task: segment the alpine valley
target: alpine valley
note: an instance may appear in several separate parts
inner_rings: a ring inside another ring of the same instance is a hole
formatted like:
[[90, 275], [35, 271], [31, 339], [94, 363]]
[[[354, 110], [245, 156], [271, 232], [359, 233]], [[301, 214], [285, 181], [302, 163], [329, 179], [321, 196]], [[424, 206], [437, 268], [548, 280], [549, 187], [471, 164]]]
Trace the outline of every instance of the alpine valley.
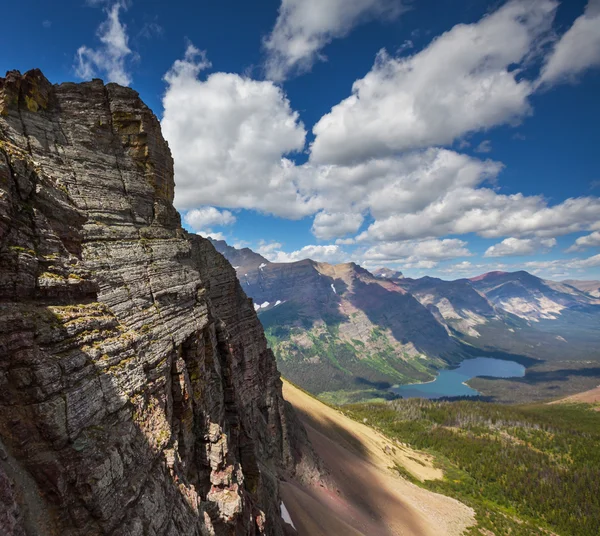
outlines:
[[568, 281], [562, 282], [541, 279], [527, 272], [491, 272], [473, 278], [448, 281], [431, 277], [412, 279], [388, 268], [369, 271], [354, 263], [332, 265], [307, 259], [289, 263], [274, 263], [247, 248], [237, 250], [223, 241], [212, 240], [214, 247], [231, 262], [246, 293], [251, 297], [283, 375], [328, 403], [345, 403], [397, 396], [388, 390], [392, 385], [432, 381], [440, 369], [451, 368], [468, 358], [489, 357], [514, 361], [527, 367], [524, 377], [512, 378], [476, 377], [467, 384], [481, 393], [483, 399], [504, 402], [538, 401], [571, 394], [595, 387], [600, 381], [600, 300], [597, 282]]

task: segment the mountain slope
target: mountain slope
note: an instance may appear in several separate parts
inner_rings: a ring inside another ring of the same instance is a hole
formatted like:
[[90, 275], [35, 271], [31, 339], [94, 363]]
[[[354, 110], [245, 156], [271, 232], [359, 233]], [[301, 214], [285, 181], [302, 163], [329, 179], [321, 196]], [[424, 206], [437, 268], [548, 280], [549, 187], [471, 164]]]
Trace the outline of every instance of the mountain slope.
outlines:
[[[453, 496], [475, 509], [477, 526], [468, 533], [501, 536], [537, 536], [544, 535], [597, 536], [600, 516], [600, 413], [582, 404], [528, 404], [523, 406], [494, 404], [468, 401], [450, 402], [410, 399], [381, 404], [360, 404], [344, 407], [344, 412], [359, 422], [365, 419], [390, 439], [397, 439], [405, 445], [424, 450], [435, 458], [447, 476], [442, 480], [412, 480], [421, 487]], [[403, 472], [410, 479], [410, 472]]]
[[595, 378], [600, 376], [600, 300], [567, 284], [543, 280], [525, 272], [494, 272], [471, 279], [448, 281], [430, 277], [416, 279], [406, 278], [393, 271], [378, 271], [376, 276], [355, 264], [329, 265], [308, 259], [293, 263], [273, 263], [246, 250], [243, 255], [223, 242], [216, 245], [229, 259], [239, 259], [238, 276], [246, 292], [252, 296], [281, 370], [294, 381], [328, 401], [343, 402], [387, 395], [387, 385], [432, 379], [437, 369], [451, 365], [467, 357], [488, 355], [516, 360], [529, 367], [525, 378], [517, 380], [497, 380], [478, 378], [471, 381], [480, 391], [506, 401], [520, 393], [525, 399], [538, 400], [591, 387]]
[[[243, 288], [253, 298], [270, 343], [278, 359], [278, 366], [284, 375], [311, 391], [327, 398], [331, 392], [346, 391], [345, 397], [362, 396], [370, 390], [379, 390], [392, 384], [431, 379], [435, 369], [461, 358], [461, 347], [425, 306], [393, 281], [378, 278], [354, 263], [332, 265], [307, 259], [292, 263], [247, 263], [237, 271]], [[232, 260], [238, 257], [219, 243], [215, 247]]]
[[570, 280], [564, 280], [563, 283], [588, 294], [595, 298], [600, 298], [600, 281], [592, 281]]
[[600, 304], [600, 300], [593, 297], [571, 286], [561, 283], [541, 279], [524, 271], [510, 273], [493, 272], [476, 277], [469, 280], [470, 284], [489, 299], [493, 304], [513, 314], [530, 321], [537, 322], [543, 319], [554, 320], [560, 315], [573, 309], [593, 311]]
[[351, 419], [337, 410], [323, 404], [292, 385], [284, 381], [284, 395], [299, 413], [311, 440], [330, 472], [333, 488], [328, 489], [317, 486], [302, 486], [292, 481], [283, 487], [283, 498], [300, 533], [315, 536], [346, 535], [373, 535], [458, 536], [474, 523], [472, 510], [456, 500], [419, 488], [400, 477], [394, 467], [400, 467], [418, 481], [437, 481], [444, 477], [443, 471], [433, 466], [430, 456], [389, 439], [369, 426]]
[[486, 297], [480, 293], [466, 280], [448, 281], [430, 277], [424, 277], [416, 280], [406, 278], [398, 282], [399, 285], [414, 296], [435, 315], [440, 323], [446, 326], [450, 330], [474, 337], [479, 337], [477, 326], [485, 324], [491, 320], [498, 320], [502, 315]]

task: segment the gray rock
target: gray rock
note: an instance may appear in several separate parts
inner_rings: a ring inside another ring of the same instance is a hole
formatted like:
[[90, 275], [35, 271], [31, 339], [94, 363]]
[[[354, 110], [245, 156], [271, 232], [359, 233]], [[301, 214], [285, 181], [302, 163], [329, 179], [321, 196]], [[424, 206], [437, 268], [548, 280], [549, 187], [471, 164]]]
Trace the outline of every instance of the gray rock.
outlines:
[[133, 90], [97, 80], [80, 84], [51, 85], [37, 69], [23, 75], [13, 70], [0, 83], [0, 438], [21, 469], [32, 477], [25, 486], [42, 504], [28, 505], [27, 493], [10, 494], [3, 479], [9, 510], [2, 514], [4, 535], [18, 534], [34, 506], [47, 514], [48, 523], [37, 534], [88, 535], [126, 535], [285, 534], [279, 511], [278, 479], [285, 475], [308, 479], [319, 475], [319, 467], [296, 416], [283, 401], [279, 374], [252, 305], [238, 283], [234, 269], [207, 240], [185, 233], [173, 204], [173, 162], [158, 121]]

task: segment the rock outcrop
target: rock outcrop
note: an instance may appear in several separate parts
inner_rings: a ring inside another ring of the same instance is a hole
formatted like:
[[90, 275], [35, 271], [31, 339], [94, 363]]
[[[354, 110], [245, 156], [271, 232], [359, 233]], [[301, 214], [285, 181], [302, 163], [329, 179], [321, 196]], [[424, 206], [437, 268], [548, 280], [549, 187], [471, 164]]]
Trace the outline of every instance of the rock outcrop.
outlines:
[[280, 377], [251, 302], [238, 283], [234, 270], [207, 240], [186, 234], [172, 205], [174, 187], [172, 159], [156, 118], [133, 90], [99, 81], [51, 85], [38, 70], [23, 75], [13, 70], [0, 84], [0, 533], [8, 535], [206, 535], [287, 534], [290, 529], [281, 519], [278, 480], [289, 475], [309, 479], [319, 473], [304, 431], [282, 396]]

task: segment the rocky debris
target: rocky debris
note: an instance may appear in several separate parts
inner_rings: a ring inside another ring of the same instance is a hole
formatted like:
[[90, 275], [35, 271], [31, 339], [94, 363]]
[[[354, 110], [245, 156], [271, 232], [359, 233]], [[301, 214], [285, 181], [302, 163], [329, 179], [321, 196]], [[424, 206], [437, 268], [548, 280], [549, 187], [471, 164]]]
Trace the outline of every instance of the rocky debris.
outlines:
[[[280, 377], [251, 302], [238, 283], [234, 269], [207, 240], [183, 232], [178, 214], [173, 207], [173, 162], [158, 121], [133, 90], [99, 81], [51, 85], [38, 69], [22, 75], [15, 70], [0, 79], [0, 437], [7, 453], [27, 478], [12, 481], [0, 465], [0, 533], [8, 535], [35, 534], [139, 536], [284, 534], [286, 529], [280, 517], [278, 479], [285, 475], [307, 480], [321, 475], [301, 424], [282, 397]], [[31, 512], [43, 510], [45, 529], [29, 530]]]

